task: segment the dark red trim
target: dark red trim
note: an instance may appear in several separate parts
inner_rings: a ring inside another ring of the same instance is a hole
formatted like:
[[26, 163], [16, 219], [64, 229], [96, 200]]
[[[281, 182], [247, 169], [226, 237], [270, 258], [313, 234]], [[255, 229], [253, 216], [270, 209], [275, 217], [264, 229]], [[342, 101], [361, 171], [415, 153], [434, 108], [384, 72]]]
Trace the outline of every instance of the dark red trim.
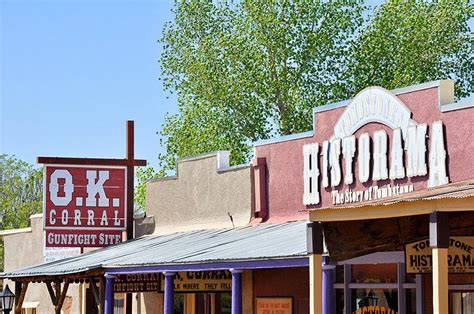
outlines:
[[267, 189], [266, 170], [266, 158], [264, 157], [253, 158], [254, 178], [255, 200], [255, 218], [265, 218], [268, 212], [267, 203], [267, 192], [266, 194]]
[[37, 157], [37, 163], [44, 164], [72, 165], [86, 165], [109, 166], [146, 166], [147, 162], [146, 160], [137, 160], [117, 159], [95, 158], [87, 158], [65, 157]]

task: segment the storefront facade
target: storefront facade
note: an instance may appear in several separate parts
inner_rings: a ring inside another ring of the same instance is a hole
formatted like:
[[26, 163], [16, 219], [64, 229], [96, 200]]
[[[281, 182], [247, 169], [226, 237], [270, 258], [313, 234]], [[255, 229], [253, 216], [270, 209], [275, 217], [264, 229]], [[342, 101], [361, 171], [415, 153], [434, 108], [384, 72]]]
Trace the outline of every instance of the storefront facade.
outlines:
[[[273, 212], [274, 223], [260, 223], [265, 217], [266, 198], [262, 197], [257, 203], [254, 195], [260, 193], [265, 186], [265, 177], [256, 187], [254, 174], [266, 170], [259, 163], [230, 167], [228, 163], [229, 152], [218, 152], [183, 159], [177, 162], [177, 176], [150, 181], [147, 188], [147, 218], [155, 221], [154, 233], [129, 242], [94, 251], [63, 261], [40, 265], [16, 270], [13, 262], [3, 275], [15, 281], [19, 295], [24, 294], [24, 302], [40, 302], [40, 307], [54, 312], [58, 308], [51, 301], [56, 299], [57, 294], [40, 300], [35, 299], [35, 291], [41, 291], [48, 296], [47, 287], [58, 285], [67, 297], [81, 285], [83, 293], [74, 301], [82, 304], [71, 309], [73, 313], [110, 313], [123, 311], [124, 293], [134, 294], [133, 313], [270, 313], [309, 313], [308, 262], [306, 251], [306, 234], [307, 214], [298, 213], [280, 218], [277, 212]], [[146, 229], [139, 221], [136, 229]]]
[[[12, 261], [3, 277], [15, 280], [18, 294], [27, 302], [53, 302], [55, 311], [76, 285], [83, 285], [73, 312], [92, 313], [112, 313], [120, 308], [126, 293], [133, 294], [133, 308], [126, 309], [135, 313], [237, 314], [372, 313], [377, 310], [386, 313], [471, 313], [474, 300], [474, 261], [471, 255], [474, 245], [474, 144], [471, 140], [474, 122], [474, 102], [454, 103], [454, 86], [452, 81], [437, 81], [391, 91], [378, 87], [367, 88], [351, 100], [314, 109], [313, 131], [256, 143], [252, 164], [229, 167], [229, 152], [217, 152], [187, 158], [177, 161], [177, 175], [147, 182], [147, 218], [136, 224], [144, 237], [59, 262], [20, 269], [29, 265]], [[51, 300], [37, 300], [28, 291], [39, 286], [44, 290], [54, 284], [59, 287], [58, 292], [50, 293]]]
[[[474, 303], [471, 246], [474, 229], [474, 157], [474, 143], [470, 139], [474, 130], [474, 102], [454, 103], [454, 85], [452, 81], [437, 81], [391, 91], [378, 87], [367, 88], [348, 101], [315, 108], [313, 131], [259, 143], [255, 149], [256, 158], [264, 159], [268, 168], [269, 209], [308, 212], [312, 223], [308, 231], [308, 251], [310, 255], [310, 286], [316, 287], [310, 291], [312, 313], [371, 313], [375, 305], [388, 313], [472, 313]], [[452, 252], [456, 243], [465, 249], [457, 254]], [[415, 251], [422, 246], [426, 248], [423, 254]], [[427, 264], [432, 267], [415, 267]]]

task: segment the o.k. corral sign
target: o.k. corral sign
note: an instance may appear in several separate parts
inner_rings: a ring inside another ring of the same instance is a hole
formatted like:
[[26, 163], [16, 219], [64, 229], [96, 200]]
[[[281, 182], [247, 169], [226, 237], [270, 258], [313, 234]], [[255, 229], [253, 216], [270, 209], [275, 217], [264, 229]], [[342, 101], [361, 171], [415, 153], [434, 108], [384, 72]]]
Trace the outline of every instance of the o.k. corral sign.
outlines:
[[[474, 273], [474, 237], [450, 237], [450, 241], [448, 251], [448, 273]], [[429, 245], [429, 240], [423, 240], [413, 243], [407, 244], [405, 247], [405, 251], [406, 273], [430, 273], [432, 270], [432, 250]]]
[[127, 167], [78, 165], [51, 165], [47, 164], [44, 168], [44, 228], [46, 232], [46, 247], [103, 247], [122, 242], [123, 234], [127, 227], [126, 197]]

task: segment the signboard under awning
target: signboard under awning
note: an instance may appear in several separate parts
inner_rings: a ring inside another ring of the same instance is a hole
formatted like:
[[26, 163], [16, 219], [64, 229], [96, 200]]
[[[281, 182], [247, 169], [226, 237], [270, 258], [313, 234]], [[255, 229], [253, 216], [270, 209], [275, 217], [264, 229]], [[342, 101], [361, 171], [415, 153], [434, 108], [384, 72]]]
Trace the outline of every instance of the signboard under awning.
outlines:
[[[474, 237], [450, 237], [450, 244], [448, 250], [448, 273], [474, 273]], [[430, 273], [432, 270], [432, 250], [429, 245], [429, 240], [422, 240], [405, 246], [405, 251], [406, 273]]]
[[[230, 271], [226, 270], [222, 270], [218, 271], [197, 271], [179, 272], [175, 275], [174, 284], [175, 292], [227, 292], [231, 291], [232, 283], [232, 275]], [[162, 276], [160, 291], [164, 291], [164, 279]]]
[[119, 293], [146, 292], [158, 291], [159, 283], [159, 273], [144, 273], [142, 274], [136, 274], [116, 275], [114, 283], [114, 292]]
[[291, 297], [286, 298], [269, 297], [265, 298], [256, 298], [256, 306], [257, 314], [293, 314], [292, 308], [293, 306], [292, 301], [293, 301]]

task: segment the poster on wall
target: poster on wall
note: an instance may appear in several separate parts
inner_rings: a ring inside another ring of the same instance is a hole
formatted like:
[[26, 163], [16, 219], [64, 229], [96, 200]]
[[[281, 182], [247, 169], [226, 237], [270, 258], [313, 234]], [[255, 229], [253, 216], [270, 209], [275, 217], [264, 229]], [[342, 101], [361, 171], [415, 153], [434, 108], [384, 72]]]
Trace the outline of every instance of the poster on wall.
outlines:
[[[222, 270], [220, 271], [197, 271], [179, 272], [175, 275], [174, 284], [175, 292], [229, 292], [232, 288], [232, 275], [230, 271], [226, 270]], [[160, 291], [164, 291], [164, 279], [162, 276]]]
[[291, 297], [265, 297], [263, 298], [256, 298], [256, 304], [257, 314], [293, 314], [293, 301]]
[[[474, 237], [450, 237], [450, 241], [448, 251], [448, 273], [474, 273]], [[429, 244], [429, 240], [423, 240], [417, 242], [411, 243], [405, 246], [406, 273], [431, 273], [432, 269], [432, 250]]]
[[81, 249], [79, 248], [71, 248], [63, 247], [65, 248], [52, 247], [48, 247], [44, 246], [43, 251], [43, 262], [45, 263], [60, 260], [71, 257], [76, 256], [81, 254]]
[[126, 209], [126, 167], [95, 166], [55, 165], [44, 165], [44, 197], [43, 206], [45, 235], [46, 239], [45, 247], [77, 248], [86, 247], [103, 247], [122, 242], [123, 233], [126, 229], [127, 214]]

